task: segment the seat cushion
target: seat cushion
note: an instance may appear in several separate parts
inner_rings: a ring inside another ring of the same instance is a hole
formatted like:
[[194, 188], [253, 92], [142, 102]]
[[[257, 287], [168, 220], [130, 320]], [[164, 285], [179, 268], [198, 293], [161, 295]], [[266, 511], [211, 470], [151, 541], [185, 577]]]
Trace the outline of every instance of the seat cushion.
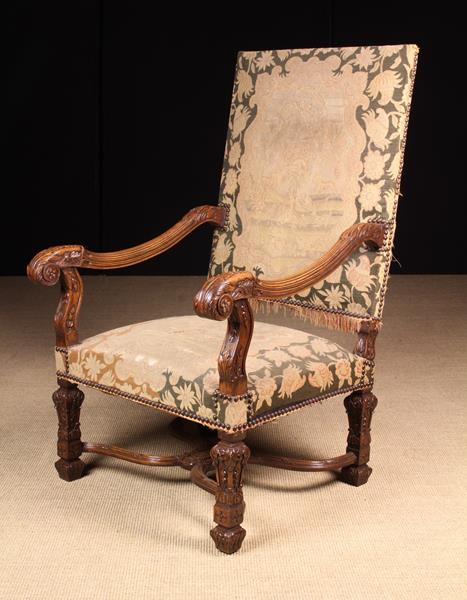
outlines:
[[323, 398], [371, 386], [373, 364], [326, 339], [302, 331], [262, 322], [256, 322], [247, 362], [249, 396], [235, 400], [224, 398], [217, 393], [218, 383], [217, 359], [226, 331], [226, 323], [202, 319], [197, 316], [184, 316], [155, 320], [122, 327], [91, 337], [76, 345], [56, 350], [57, 374], [61, 377], [87, 385], [200, 422], [215, 428], [249, 428]]

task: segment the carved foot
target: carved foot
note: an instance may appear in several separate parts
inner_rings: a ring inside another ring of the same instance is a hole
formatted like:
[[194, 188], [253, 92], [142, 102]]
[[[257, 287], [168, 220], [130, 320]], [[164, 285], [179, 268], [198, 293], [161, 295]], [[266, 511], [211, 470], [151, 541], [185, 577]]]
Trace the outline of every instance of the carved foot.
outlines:
[[82, 477], [85, 466], [85, 463], [79, 459], [72, 461], [67, 461], [62, 458], [55, 462], [55, 467], [58, 473], [60, 478], [68, 482], [73, 481]]
[[364, 390], [355, 392], [345, 398], [344, 403], [347, 412], [349, 423], [349, 432], [347, 442], [347, 452], [352, 452], [356, 457], [356, 464], [343, 468], [340, 475], [341, 480], [353, 486], [360, 486], [366, 483], [371, 475], [372, 469], [367, 465], [370, 455], [370, 447], [371, 439], [370, 430], [372, 415], [377, 403], [377, 398], [369, 391]]
[[211, 456], [216, 472], [217, 483], [219, 487], [216, 493], [216, 502], [214, 508], [214, 521], [218, 524], [211, 532], [211, 536], [220, 551], [229, 554], [236, 552], [240, 547], [247, 532], [240, 525], [243, 520], [245, 505], [243, 499], [242, 484], [243, 470], [250, 456], [250, 450], [243, 441], [245, 434], [227, 434], [219, 432], [220, 441], [211, 450]]
[[246, 530], [239, 525], [235, 527], [228, 529], [218, 525], [211, 530], [210, 534], [215, 543], [217, 549], [226, 554], [232, 554], [239, 550], [246, 535]]
[[347, 467], [342, 470], [340, 474], [340, 479], [344, 482], [357, 487], [365, 484], [368, 480], [372, 472], [372, 468], [367, 465], [362, 465], [360, 466], [353, 466]]
[[59, 477], [66, 481], [72, 481], [80, 478], [83, 474], [85, 464], [79, 458], [82, 452], [82, 445], [79, 418], [81, 405], [84, 399], [84, 395], [82, 391], [78, 389], [77, 385], [59, 378], [58, 382], [60, 387], [53, 393], [53, 401], [56, 408], [59, 422], [58, 434], [57, 453], [60, 458], [55, 464]]

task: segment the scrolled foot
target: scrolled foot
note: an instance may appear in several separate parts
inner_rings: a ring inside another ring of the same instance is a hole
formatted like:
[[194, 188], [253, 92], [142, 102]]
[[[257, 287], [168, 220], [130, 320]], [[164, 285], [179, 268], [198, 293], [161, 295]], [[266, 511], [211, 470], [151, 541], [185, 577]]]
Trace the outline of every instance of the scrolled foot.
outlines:
[[246, 530], [242, 527], [238, 525], [238, 526], [228, 529], [218, 525], [210, 531], [210, 534], [215, 543], [217, 549], [222, 552], [228, 554], [233, 554], [239, 550], [246, 535]]
[[340, 474], [340, 479], [344, 482], [357, 487], [365, 484], [368, 480], [372, 472], [372, 468], [367, 465], [362, 465], [358, 466], [350, 466], [343, 469]]
[[72, 461], [67, 461], [63, 459], [59, 459], [59, 460], [55, 462], [55, 467], [58, 473], [60, 478], [66, 481], [70, 482], [78, 479], [82, 477], [85, 467], [85, 463], [79, 459]]

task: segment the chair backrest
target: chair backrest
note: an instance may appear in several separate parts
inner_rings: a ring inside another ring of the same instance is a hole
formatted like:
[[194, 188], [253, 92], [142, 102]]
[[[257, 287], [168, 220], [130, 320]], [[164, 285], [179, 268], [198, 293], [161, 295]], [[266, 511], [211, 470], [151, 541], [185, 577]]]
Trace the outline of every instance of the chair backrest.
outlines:
[[377, 253], [363, 246], [327, 279], [295, 296], [276, 302], [319, 323], [342, 329], [356, 330], [363, 319], [380, 322], [389, 271], [408, 117], [418, 50], [414, 45], [239, 52], [221, 181], [219, 201], [230, 209], [226, 228], [215, 232], [210, 268], [210, 276], [224, 271], [251, 270], [262, 278], [277, 278], [290, 275], [308, 265], [327, 251], [345, 229], [354, 223], [377, 220], [388, 223], [386, 243]]

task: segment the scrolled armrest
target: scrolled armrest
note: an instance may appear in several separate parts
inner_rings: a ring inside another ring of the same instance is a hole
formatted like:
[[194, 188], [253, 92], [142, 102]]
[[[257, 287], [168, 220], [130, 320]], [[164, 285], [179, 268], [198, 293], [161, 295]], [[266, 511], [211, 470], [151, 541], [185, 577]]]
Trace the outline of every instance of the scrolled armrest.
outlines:
[[101, 253], [90, 251], [80, 245], [68, 245], [51, 247], [36, 254], [27, 266], [27, 273], [30, 280], [48, 286], [54, 286], [59, 280], [61, 284], [61, 299], [55, 315], [56, 346], [67, 346], [78, 342], [77, 324], [82, 297], [83, 286], [77, 268], [100, 269], [112, 269], [130, 266], [145, 261], [162, 253], [174, 246], [196, 228], [208, 222], [223, 226], [225, 219], [225, 209], [223, 205], [216, 206], [204, 205], [192, 209], [175, 225], [162, 234], [143, 244], [122, 251]]
[[27, 267], [27, 274], [29, 279], [33, 282], [48, 286], [54, 286], [59, 280], [62, 269], [82, 267], [83, 256], [86, 251], [84, 247], [80, 245], [68, 245], [66, 246], [57, 246], [46, 249], [36, 254]]
[[330, 274], [347, 259], [350, 254], [363, 243], [369, 243], [374, 249], [383, 246], [385, 235], [385, 224], [379, 223], [360, 223], [352, 226], [343, 232], [336, 243], [323, 256], [308, 267], [286, 278], [275, 280], [262, 280], [257, 278], [250, 272], [223, 273], [209, 279], [195, 297], [194, 302], [194, 307], [197, 314], [203, 317], [218, 320], [222, 320], [228, 317], [232, 311], [234, 301], [256, 297], [263, 298], [278, 298], [293, 295], [313, 285]]
[[328, 276], [339, 266], [360, 246], [365, 242], [372, 249], [377, 249], [384, 245], [386, 225], [382, 223], [360, 223], [355, 224], [344, 231], [334, 245], [323, 256], [308, 267], [286, 278], [275, 280], [259, 280], [256, 287], [258, 296], [269, 298], [278, 298], [293, 295], [313, 285]]
[[219, 321], [224, 320], [230, 316], [234, 307], [234, 303], [239, 300], [249, 298], [256, 295], [256, 288], [258, 281], [252, 273], [248, 272], [226, 272], [208, 279], [201, 289], [196, 295], [194, 299], [194, 307], [195, 311], [199, 316]]
[[28, 276], [31, 280], [44, 285], [53, 285], [58, 282], [61, 268], [78, 267], [93, 269], [115, 269], [134, 265], [154, 257], [166, 251], [175, 245], [195, 229], [204, 223], [210, 222], [222, 227], [225, 219], [225, 207], [204, 205], [192, 209], [175, 225], [162, 234], [145, 243], [121, 251], [100, 253], [91, 251], [79, 245], [56, 246], [39, 252], [30, 262], [27, 269]]

